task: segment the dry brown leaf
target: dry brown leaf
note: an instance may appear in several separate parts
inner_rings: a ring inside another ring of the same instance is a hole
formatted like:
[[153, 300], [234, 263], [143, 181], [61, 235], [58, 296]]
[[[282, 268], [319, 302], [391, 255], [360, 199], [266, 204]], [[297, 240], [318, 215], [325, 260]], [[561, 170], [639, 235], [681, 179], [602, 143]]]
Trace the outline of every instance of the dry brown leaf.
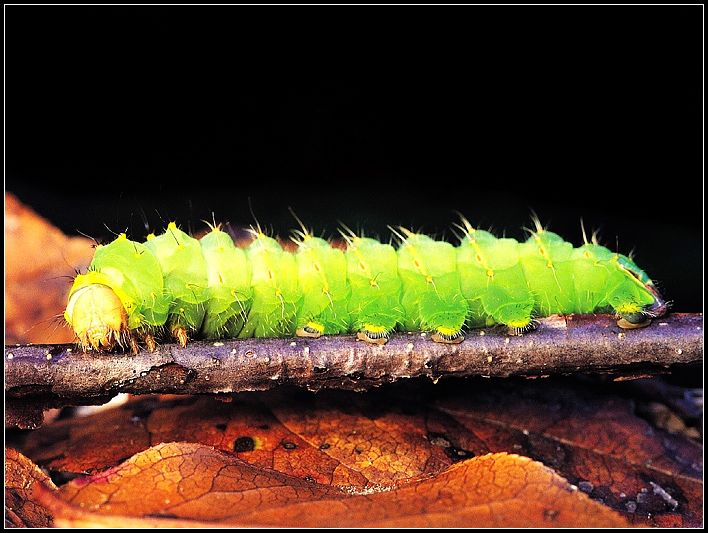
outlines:
[[52, 343], [73, 342], [74, 336], [70, 329], [63, 326], [62, 314], [75, 269], [86, 269], [93, 255], [90, 239], [67, 236], [18, 200], [13, 194], [5, 192], [5, 249], [6, 253], [5, 316], [5, 343]]
[[[627, 522], [615, 512], [591, 500], [543, 465], [523, 457], [506, 454], [491, 454], [461, 462], [432, 478], [417, 479], [399, 489], [359, 495], [256, 467], [210, 447], [187, 443], [169, 443], [156, 446], [99, 475], [70, 482], [59, 490], [58, 495], [66, 504], [52, 503], [56, 524], [73, 526], [92, 525], [116, 526], [125, 525], [122, 517], [168, 518], [170, 525], [194, 525], [187, 520], [211, 521], [234, 526], [370, 527], [461, 526], [549, 526], [564, 527], [577, 525], [580, 516], [585, 527], [622, 527]], [[141, 525], [161, 525], [158, 520]]]
[[114, 411], [80, 419], [60, 421], [30, 434], [23, 449], [28, 456], [51, 469], [76, 473], [99, 471], [116, 465], [132, 454], [160, 442], [187, 441], [214, 446], [256, 467], [270, 469], [311, 482], [360, 492], [400, 486], [416, 478], [438, 475], [456, 462], [492, 452], [518, 453], [541, 461], [600, 502], [624, 514], [632, 523], [655, 525], [699, 525], [702, 519], [701, 446], [657, 429], [633, 414], [630, 401], [562, 380], [538, 382], [464, 381], [457, 390], [448, 386], [443, 398], [433, 386], [424, 391], [404, 386], [367, 393], [325, 392], [315, 395], [299, 392], [240, 394], [231, 404], [209, 397], [138, 398]]
[[42, 472], [32, 461], [12, 448], [5, 448], [5, 513], [6, 525], [12, 527], [48, 527], [52, 525], [52, 513], [32, 498], [33, 487], [36, 484], [42, 484], [51, 490], [57, 490], [55, 486], [47, 475]]
[[530, 383], [520, 386], [513, 382], [501, 381], [487, 387], [479, 394], [463, 396], [455, 394], [436, 403], [438, 407], [455, 418], [477, 437], [489, 443], [490, 451], [508, 450], [528, 456], [550, 466], [593, 498], [622, 512], [632, 523], [659, 526], [700, 526], [702, 522], [702, 446], [694, 441], [659, 430], [634, 414], [632, 401], [581, 386], [551, 386], [550, 382]]

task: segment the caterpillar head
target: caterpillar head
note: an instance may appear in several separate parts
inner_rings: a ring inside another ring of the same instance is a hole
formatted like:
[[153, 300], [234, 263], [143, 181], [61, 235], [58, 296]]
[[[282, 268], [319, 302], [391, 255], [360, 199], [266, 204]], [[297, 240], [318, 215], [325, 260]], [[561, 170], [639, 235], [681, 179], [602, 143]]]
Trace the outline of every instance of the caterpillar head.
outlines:
[[109, 286], [98, 283], [93, 283], [85, 279], [90, 276], [78, 276], [69, 298], [64, 317], [75, 333], [84, 350], [92, 348], [98, 351], [102, 349], [110, 349], [126, 335], [128, 330], [128, 317], [125, 309], [118, 295]]

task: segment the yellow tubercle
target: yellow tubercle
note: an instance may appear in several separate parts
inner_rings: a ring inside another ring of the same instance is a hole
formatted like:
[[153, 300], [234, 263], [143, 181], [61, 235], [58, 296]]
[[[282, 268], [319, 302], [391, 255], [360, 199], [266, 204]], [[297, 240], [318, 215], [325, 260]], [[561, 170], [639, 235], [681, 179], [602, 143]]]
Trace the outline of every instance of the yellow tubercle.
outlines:
[[531, 319], [526, 319], [524, 320], [513, 320], [509, 321], [506, 325], [511, 328], [523, 329], [527, 327], [531, 322]]
[[459, 329], [455, 329], [446, 327], [439, 327], [438, 326], [437, 331], [443, 335], [453, 336], [459, 333]]
[[371, 333], [377, 334], [380, 333], [385, 333], [388, 331], [385, 327], [368, 323], [365, 323], [363, 329]]
[[177, 226], [175, 222], [169, 222], [167, 228], [169, 230], [176, 230], [177, 228]]
[[642, 306], [637, 304], [633, 302], [626, 302], [628, 303], [621, 304], [615, 307], [615, 311], [620, 314], [627, 314], [638, 313], [642, 311]]
[[146, 240], [149, 241], [150, 241], [156, 237], [154, 233], [151, 233], [147, 235]]

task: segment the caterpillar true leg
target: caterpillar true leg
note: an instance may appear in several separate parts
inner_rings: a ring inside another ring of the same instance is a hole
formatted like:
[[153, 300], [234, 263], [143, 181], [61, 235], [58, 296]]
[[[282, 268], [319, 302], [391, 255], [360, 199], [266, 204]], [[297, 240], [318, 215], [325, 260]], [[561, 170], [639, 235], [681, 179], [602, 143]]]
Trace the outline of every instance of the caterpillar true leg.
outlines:
[[149, 352], [153, 352], [156, 350], [157, 346], [154, 336], [152, 334], [146, 333], [144, 336], [144, 341], [146, 344], [147, 349]]
[[170, 222], [164, 234], [158, 236], [148, 235], [145, 246], [157, 257], [164, 280], [165, 292], [169, 299], [170, 305], [166, 324], [170, 333], [182, 346], [186, 346], [189, 336], [197, 335], [202, 325], [206, 311], [205, 304], [209, 299], [207, 291], [208, 283], [206, 262], [199, 241], [179, 229], [174, 222]]

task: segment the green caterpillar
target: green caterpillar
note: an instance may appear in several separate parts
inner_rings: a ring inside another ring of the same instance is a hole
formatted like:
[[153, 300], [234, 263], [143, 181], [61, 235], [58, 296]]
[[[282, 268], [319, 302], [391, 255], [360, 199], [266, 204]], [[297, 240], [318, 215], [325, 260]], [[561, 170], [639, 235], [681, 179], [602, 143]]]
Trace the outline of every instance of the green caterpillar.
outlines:
[[668, 308], [650, 278], [630, 258], [598, 245], [595, 237], [576, 248], [538, 223], [526, 242], [497, 237], [486, 231], [475, 229], [463, 218], [458, 228], [463, 232], [458, 247], [405, 229], [393, 230], [400, 242], [399, 248], [342, 230], [348, 246], [344, 251], [305, 230], [295, 232], [296, 252], [292, 254], [258, 228], [251, 230], [254, 239], [246, 249], [239, 248], [216, 224], [200, 241], [189, 236], [171, 222], [162, 236], [149, 235], [145, 244], [131, 241], [123, 233], [107, 246], [98, 245], [88, 273], [75, 277], [64, 316], [85, 349], [105, 350], [119, 343], [137, 353], [139, 339], [154, 351], [157, 337], [167, 334], [185, 346], [189, 338], [236, 338], [302, 336], [308, 337], [355, 332], [359, 340], [383, 345], [396, 329], [428, 331], [435, 342], [462, 343], [465, 328], [503, 324], [515, 335], [534, 329], [536, 317], [560, 314], [612, 311], [620, 317], [618, 324], [623, 328], [643, 327]]

